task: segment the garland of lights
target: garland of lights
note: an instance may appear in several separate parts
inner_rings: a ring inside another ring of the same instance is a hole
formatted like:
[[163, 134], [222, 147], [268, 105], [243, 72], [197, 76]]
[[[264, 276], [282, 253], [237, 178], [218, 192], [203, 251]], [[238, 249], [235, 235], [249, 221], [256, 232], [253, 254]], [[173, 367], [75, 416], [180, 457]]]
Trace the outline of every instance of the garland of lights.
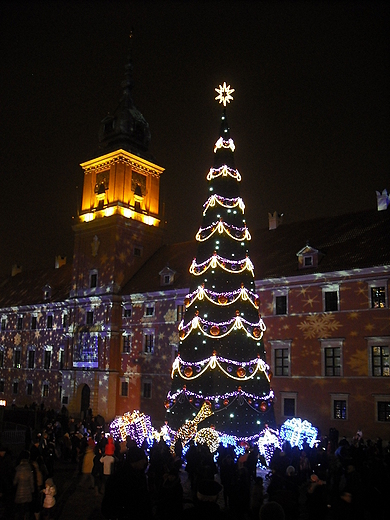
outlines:
[[230, 305], [236, 302], [240, 299], [243, 301], [249, 301], [255, 309], [259, 308], [259, 296], [247, 289], [242, 284], [240, 289], [228, 292], [223, 292], [219, 293], [205, 288], [203, 284], [194, 291], [186, 296], [184, 302], [187, 309], [189, 307], [197, 300], [201, 301], [205, 298], [215, 305], [222, 306]]
[[238, 170], [236, 169], [231, 168], [226, 165], [224, 165], [218, 168], [211, 168], [206, 178], [210, 181], [220, 176], [224, 177], [229, 176], [235, 179], [240, 182], [241, 180], [241, 176]]
[[229, 138], [228, 140], [224, 140], [223, 137], [220, 137], [216, 142], [214, 148], [214, 153], [216, 153], [218, 149], [224, 148], [226, 149], [230, 148], [233, 153], [235, 149], [235, 145], [233, 139]]
[[237, 274], [247, 270], [251, 272], [252, 276], [254, 276], [254, 267], [251, 261], [248, 256], [241, 260], [235, 261], [224, 258], [214, 252], [213, 256], [198, 265], [195, 258], [189, 269], [190, 273], [196, 276], [202, 275], [204, 273], [210, 268], [216, 268], [217, 266], [221, 267], [225, 271], [231, 273]]
[[[234, 399], [240, 396], [247, 397], [249, 406], [251, 405], [253, 400], [258, 401], [269, 401], [273, 400], [274, 396], [273, 390], [266, 394], [260, 396], [243, 391], [239, 386], [237, 391], [227, 392], [224, 394], [213, 396], [206, 396], [187, 390], [188, 389], [179, 390], [173, 394], [170, 392], [168, 392], [166, 404], [168, 400], [173, 402], [178, 399], [180, 395], [189, 396], [189, 401], [192, 402], [194, 398], [200, 401], [203, 400], [209, 401], [217, 403], [223, 400], [225, 407], [230, 403], [229, 399], [233, 398]], [[257, 408], [256, 403], [254, 408]], [[264, 406], [264, 410], [260, 411], [266, 411]]]
[[[232, 379], [239, 381], [246, 381], [254, 378], [257, 372], [264, 372], [268, 380], [270, 380], [266, 372], [269, 368], [269, 367], [260, 357], [247, 363], [240, 363], [232, 361], [212, 355], [206, 360], [197, 363], [195, 367], [195, 375], [191, 364], [187, 362], [183, 362], [179, 356], [177, 356], [172, 366], [171, 378], [173, 377], [176, 370], [184, 380], [193, 380], [203, 375], [205, 371], [209, 368], [213, 370], [217, 367], [227, 376]], [[238, 377], [234, 376], [232, 372], [231, 364], [239, 365], [237, 372]], [[227, 370], [221, 365], [221, 361], [228, 364], [228, 368]], [[246, 376], [246, 367], [248, 367], [249, 376]], [[184, 371], [181, 370], [181, 366], [185, 366]]]
[[196, 235], [196, 240], [202, 242], [208, 240], [217, 230], [220, 235], [224, 232], [233, 239], [237, 241], [247, 240], [251, 240], [251, 236], [246, 226], [242, 227], [238, 227], [225, 223], [221, 219], [219, 222], [215, 222], [208, 226], [204, 228], [200, 228]]
[[238, 206], [241, 210], [244, 215], [245, 205], [241, 197], [230, 198], [226, 198], [216, 194], [212, 194], [203, 206], [204, 207], [203, 216], [205, 216], [207, 211], [209, 207], [214, 207], [216, 202], [220, 205], [226, 208], [231, 209]]
[[186, 326], [182, 320], [179, 326], [179, 336], [181, 340], [186, 339], [192, 330], [199, 328], [204, 335], [210, 338], [220, 337], [221, 338], [225, 337], [235, 330], [244, 329], [248, 336], [256, 340], [261, 339], [266, 328], [262, 319], [260, 317], [258, 322], [252, 323], [238, 315], [225, 322], [219, 323], [209, 321], [196, 315]]

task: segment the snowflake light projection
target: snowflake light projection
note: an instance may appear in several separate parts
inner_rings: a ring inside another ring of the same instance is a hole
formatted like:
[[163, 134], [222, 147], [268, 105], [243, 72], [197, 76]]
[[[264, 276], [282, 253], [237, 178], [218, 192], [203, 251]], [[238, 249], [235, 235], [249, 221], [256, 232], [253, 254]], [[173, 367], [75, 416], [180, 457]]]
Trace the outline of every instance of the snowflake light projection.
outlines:
[[303, 444], [306, 443], [311, 447], [314, 446], [317, 439], [318, 429], [314, 427], [311, 423], [306, 420], [303, 420], [299, 418], [293, 418], [285, 421], [280, 430], [280, 439], [283, 441], [288, 441], [292, 447], [297, 446], [301, 449], [303, 449]]

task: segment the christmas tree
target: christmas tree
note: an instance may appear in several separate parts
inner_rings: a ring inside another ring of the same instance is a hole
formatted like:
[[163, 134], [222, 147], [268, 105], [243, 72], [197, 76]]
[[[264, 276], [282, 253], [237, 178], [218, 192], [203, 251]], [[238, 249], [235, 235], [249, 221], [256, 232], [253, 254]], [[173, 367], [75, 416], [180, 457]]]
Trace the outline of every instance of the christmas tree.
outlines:
[[179, 353], [172, 366], [172, 386], [165, 403], [169, 426], [176, 431], [186, 424], [193, 426], [186, 439], [191, 437], [196, 430], [213, 427], [219, 433], [234, 437], [236, 441], [254, 439], [268, 425], [274, 428], [273, 393], [270, 387], [270, 375], [265, 360], [263, 337], [265, 326], [259, 314], [259, 299], [255, 292], [254, 267], [248, 255], [248, 243], [251, 238], [245, 219], [245, 206], [239, 191], [241, 176], [234, 163], [234, 143], [230, 136], [226, 113], [226, 104], [230, 102], [234, 90], [225, 83], [215, 91], [219, 94], [215, 99], [224, 105], [220, 128], [220, 135], [214, 146], [214, 166], [207, 175], [209, 196], [204, 204], [202, 224], [196, 236], [198, 242], [197, 255], [190, 267], [192, 278], [190, 291], [185, 300], [185, 316], [179, 327], [180, 340]]

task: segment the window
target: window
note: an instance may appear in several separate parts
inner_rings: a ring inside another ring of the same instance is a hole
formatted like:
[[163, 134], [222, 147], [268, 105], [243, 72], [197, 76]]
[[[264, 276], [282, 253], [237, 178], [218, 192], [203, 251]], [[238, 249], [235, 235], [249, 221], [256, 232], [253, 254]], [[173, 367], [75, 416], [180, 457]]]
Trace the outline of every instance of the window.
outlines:
[[20, 315], [17, 319], [17, 330], [22, 330], [23, 326], [23, 317], [21, 316]]
[[121, 396], [126, 397], [128, 396], [128, 391], [129, 383], [126, 381], [122, 381], [121, 384]]
[[176, 314], [176, 321], [181, 322], [184, 317], [185, 310], [185, 306], [183, 305], [177, 305]]
[[37, 328], [37, 316], [31, 316], [31, 322], [30, 326], [31, 330], [36, 330]]
[[1, 320], [1, 330], [6, 330], [7, 320], [4, 316]]
[[19, 384], [20, 383], [16, 380], [17, 381], [13, 381], [12, 390], [13, 388], [13, 394], [18, 394]]
[[89, 325], [93, 325], [94, 319], [94, 312], [92, 311], [87, 311], [86, 316], [86, 324]]
[[97, 287], [97, 283], [98, 279], [97, 276], [97, 272], [91, 272], [90, 275], [90, 288], [95, 288]]
[[49, 384], [48, 382], [44, 382], [42, 386], [42, 397], [48, 397], [49, 393]]
[[151, 380], [145, 380], [143, 381], [142, 390], [142, 397], [144, 398], [151, 399], [152, 395], [152, 384]]
[[4, 368], [4, 349], [2, 346], [0, 349], [0, 368]]
[[275, 348], [274, 353], [275, 358], [274, 359], [275, 367], [274, 376], [289, 376], [289, 348]]
[[5, 382], [4, 380], [0, 380], [0, 393], [4, 393], [5, 389]]
[[348, 394], [332, 394], [331, 397], [331, 418], [335, 420], [348, 420]]
[[51, 350], [47, 349], [44, 352], [44, 369], [50, 369], [51, 367], [51, 357], [52, 353]]
[[63, 370], [64, 368], [64, 350], [62, 347], [59, 352], [59, 370]]
[[390, 397], [388, 401], [377, 401], [377, 420], [380, 422], [390, 422]]
[[368, 288], [369, 292], [368, 296], [369, 300], [369, 306], [372, 308], [388, 308], [387, 299], [387, 289], [388, 279], [382, 280], [372, 280], [368, 282]]
[[148, 354], [152, 354], [154, 349], [154, 333], [146, 333], [144, 336], [144, 352]]
[[68, 316], [67, 314], [63, 314], [63, 318], [62, 323], [63, 329], [67, 329], [68, 325]]
[[283, 315], [287, 314], [287, 298], [286, 294], [281, 296], [276, 296], [275, 299], [275, 314], [278, 315]]
[[123, 317], [126, 318], [131, 318], [132, 314], [132, 308], [130, 307], [125, 307], [123, 311]]
[[321, 344], [322, 376], [327, 377], [338, 377], [343, 375], [342, 365], [343, 343], [344, 339], [324, 339], [320, 340]]
[[311, 256], [305, 256], [304, 259], [304, 265], [305, 267], [309, 267], [313, 265], [313, 257]]
[[381, 376], [386, 377], [390, 376], [390, 368], [389, 363], [390, 359], [389, 354], [390, 350], [389, 346], [385, 345], [378, 345], [376, 346], [372, 346], [371, 354], [372, 364], [372, 376]]
[[339, 285], [333, 285], [331, 286], [327, 286], [322, 288], [323, 298], [323, 307], [325, 312], [333, 312], [339, 310]]
[[132, 339], [130, 335], [124, 335], [123, 338], [123, 345], [122, 352], [125, 353], [130, 353], [132, 344], [131, 339]]
[[133, 255], [136, 257], [141, 257], [142, 255], [142, 249], [139, 247], [134, 247], [133, 251]]
[[155, 309], [154, 304], [146, 304], [145, 309], [145, 316], [154, 316], [154, 313]]
[[45, 301], [50, 299], [51, 297], [51, 287], [48, 285], [46, 285], [43, 289], [43, 297]]
[[52, 329], [53, 327], [53, 316], [54, 315], [50, 314], [47, 317], [47, 329]]
[[271, 370], [274, 376], [282, 376], [287, 377], [291, 375], [291, 340], [273, 340], [269, 341], [271, 346]]
[[33, 383], [31, 381], [27, 381], [26, 384], [26, 394], [29, 396], [31, 396], [33, 392]]
[[281, 411], [283, 416], [286, 417], [295, 417], [296, 415], [296, 408], [297, 394], [293, 392], [281, 392], [282, 409]]
[[34, 369], [35, 367], [35, 350], [33, 349], [29, 349], [27, 353], [27, 368], [30, 369]]
[[69, 400], [68, 396], [63, 396], [62, 400], [62, 404], [67, 405], [69, 401]]
[[135, 205], [135, 211], [137, 212], [141, 212], [141, 205], [139, 201], [135, 201], [134, 207]]
[[21, 350], [17, 349], [14, 352], [14, 360], [13, 367], [16, 368], [21, 368]]

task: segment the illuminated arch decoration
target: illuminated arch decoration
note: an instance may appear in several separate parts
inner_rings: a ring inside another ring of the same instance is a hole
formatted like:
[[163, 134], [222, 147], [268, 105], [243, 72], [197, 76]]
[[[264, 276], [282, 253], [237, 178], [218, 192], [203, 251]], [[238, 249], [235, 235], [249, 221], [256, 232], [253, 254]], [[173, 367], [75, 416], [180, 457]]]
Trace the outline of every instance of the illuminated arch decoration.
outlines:
[[203, 287], [204, 285], [198, 287], [198, 289], [187, 295], [184, 302], [187, 309], [189, 307], [196, 301], [201, 301], [205, 298], [212, 303], [218, 306], [227, 306], [236, 303], [240, 298], [243, 302], [249, 300], [255, 309], [259, 309], [260, 301], [258, 295], [244, 287], [243, 283], [241, 288], [230, 292], [215, 292]]
[[235, 179], [239, 182], [241, 181], [241, 175], [238, 170], [227, 166], [228, 165], [224, 165], [218, 168], [211, 168], [208, 173], [206, 177], [208, 181], [215, 179], [221, 176], [225, 177], [229, 176]]
[[202, 215], [205, 216], [207, 211], [210, 207], [214, 207], [216, 203], [225, 208], [230, 209], [237, 207], [242, 211], [243, 215], [245, 211], [245, 205], [241, 197], [228, 198], [215, 194], [211, 195], [203, 206], [204, 210]]
[[254, 277], [254, 267], [251, 261], [248, 256], [241, 260], [235, 261], [224, 258], [219, 255], [215, 252], [212, 257], [201, 263], [197, 265], [196, 259], [194, 259], [190, 267], [189, 272], [195, 276], [199, 276], [206, 272], [210, 267], [214, 269], [218, 266], [227, 272], [236, 274], [243, 272], [247, 269]]
[[[172, 366], [171, 376], [172, 378], [177, 370], [181, 377], [186, 380], [193, 380], [203, 375], [207, 369], [213, 370], [217, 367], [229, 378], [239, 381], [246, 381], [254, 378], [258, 372], [264, 372], [269, 382], [270, 380], [268, 375], [269, 367], [260, 357], [254, 359], [247, 362], [239, 362], [214, 355], [199, 362], [186, 362], [182, 360], [180, 356], [177, 356]], [[245, 375], [236, 377], [231, 367], [236, 367], [236, 374], [240, 368], [243, 368]], [[256, 398], [251, 394], [246, 394], [242, 392], [242, 394], [249, 398]], [[231, 395], [237, 395], [235, 394], [225, 394], [219, 398], [225, 398]], [[211, 400], [212, 398], [201, 396], [205, 399]]]
[[141, 446], [145, 439], [152, 435], [153, 430], [150, 416], [144, 414], [137, 410], [132, 411], [134, 412], [127, 412], [122, 416], [117, 416], [110, 424], [110, 432], [113, 438], [116, 440], [126, 441], [126, 437], [128, 436], [135, 441], [138, 447]]
[[282, 441], [288, 441], [292, 447], [297, 446], [301, 449], [303, 449], [303, 444], [306, 443], [312, 448], [316, 442], [318, 433], [318, 429], [314, 427], [311, 423], [306, 420], [303, 420], [299, 418], [293, 418], [285, 421], [280, 430], [280, 437]]
[[229, 138], [228, 140], [224, 140], [223, 137], [220, 137], [216, 142], [214, 148], [214, 153], [216, 153], [218, 149], [223, 148], [228, 149], [229, 147], [233, 153], [235, 149], [235, 145], [233, 139]]
[[261, 339], [266, 328], [262, 319], [260, 317], [258, 322], [252, 323], [240, 316], [236, 316], [225, 322], [220, 323], [212, 322], [198, 316], [196, 316], [185, 326], [182, 320], [179, 326], [179, 336], [181, 340], [185, 340], [193, 330], [199, 329], [203, 335], [212, 338], [218, 337], [221, 338], [225, 337], [233, 331], [237, 330], [244, 329], [248, 337], [257, 340]]
[[204, 228], [200, 228], [196, 235], [196, 240], [202, 242], [208, 240], [213, 234], [217, 232], [221, 234], [225, 232], [228, 236], [234, 240], [238, 241], [247, 240], [251, 240], [251, 236], [249, 231], [246, 226], [240, 227], [234, 226], [226, 223], [221, 220], [219, 222], [215, 222], [208, 226]]
[[196, 444], [206, 444], [212, 454], [216, 452], [219, 446], [220, 439], [218, 433], [215, 429], [211, 428], [203, 428], [197, 432], [195, 436], [195, 440]]

